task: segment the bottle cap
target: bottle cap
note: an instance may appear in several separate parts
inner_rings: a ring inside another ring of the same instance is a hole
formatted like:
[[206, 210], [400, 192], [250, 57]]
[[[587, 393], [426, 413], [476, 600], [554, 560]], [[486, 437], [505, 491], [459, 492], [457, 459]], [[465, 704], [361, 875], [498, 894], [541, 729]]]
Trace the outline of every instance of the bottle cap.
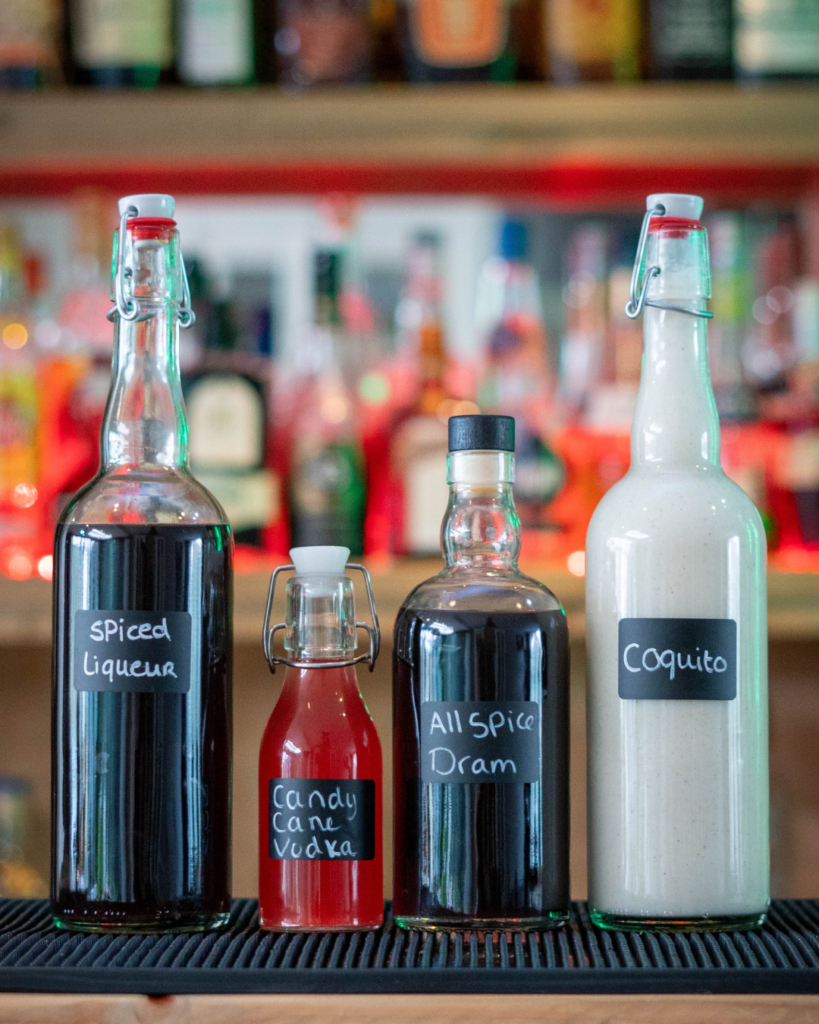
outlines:
[[490, 415], [462, 415], [449, 418], [448, 424], [449, 452], [474, 450], [515, 452], [515, 420], [512, 416]]
[[304, 546], [291, 549], [289, 553], [297, 575], [309, 575], [313, 574], [330, 575], [344, 575], [346, 565], [351, 551], [348, 547], [322, 545], [324, 546]]
[[704, 200], [699, 196], [687, 194], [665, 193], [656, 193], [648, 196], [646, 202], [646, 210], [651, 211], [656, 205], [662, 205], [665, 210], [662, 216], [699, 221], [702, 215], [704, 204]]
[[137, 194], [124, 197], [119, 200], [118, 205], [120, 216], [124, 215], [130, 206], [137, 209], [136, 216], [140, 218], [154, 218], [173, 219], [175, 211], [175, 198], [166, 194]]

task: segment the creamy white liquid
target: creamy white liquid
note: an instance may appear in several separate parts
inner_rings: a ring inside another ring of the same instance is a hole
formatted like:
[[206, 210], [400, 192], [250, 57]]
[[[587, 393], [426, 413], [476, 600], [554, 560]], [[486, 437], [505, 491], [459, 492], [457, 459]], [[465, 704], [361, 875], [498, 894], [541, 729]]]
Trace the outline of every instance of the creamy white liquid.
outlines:
[[[769, 900], [767, 665], [765, 537], [759, 514], [745, 493], [724, 475], [718, 464], [719, 435], [716, 411], [707, 377], [705, 320], [646, 306], [644, 368], [632, 433], [632, 468], [608, 493], [594, 512], [587, 537], [588, 753], [589, 902], [595, 911], [636, 918], [666, 917], [679, 919], [763, 913]], [[623, 617], [735, 619], [737, 626], [737, 696], [731, 701], [623, 700], [618, 695], [618, 622]]]

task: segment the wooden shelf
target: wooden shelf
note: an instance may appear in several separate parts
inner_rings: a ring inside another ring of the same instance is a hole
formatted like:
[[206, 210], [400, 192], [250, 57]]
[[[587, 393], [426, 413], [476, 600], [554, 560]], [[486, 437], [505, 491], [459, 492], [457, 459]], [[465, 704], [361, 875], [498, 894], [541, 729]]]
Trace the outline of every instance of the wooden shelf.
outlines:
[[699, 188], [710, 200], [791, 199], [819, 185], [819, 89], [808, 86], [747, 89], [728, 83], [583, 86], [565, 89], [544, 85], [355, 88], [295, 94], [268, 88], [204, 92], [176, 89], [151, 92], [66, 90], [3, 96], [0, 111], [0, 195], [35, 195], [64, 192], [88, 184], [117, 189], [165, 188], [180, 193], [313, 193], [339, 187], [364, 192], [467, 192], [536, 196], [564, 204], [610, 205], [638, 203], [662, 172], [664, 188]]
[[139, 1021], [143, 1024], [217, 1024], [229, 1020], [235, 1024], [376, 1024], [388, 1019], [396, 1024], [415, 1024], [433, 1019], [441, 1024], [495, 1024], [499, 1019], [514, 1024], [605, 1024], [625, 1020], [633, 1024], [723, 1024], [729, 1020], [738, 1024], [809, 1024], [817, 1019], [819, 996], [814, 994], [748, 995], [520, 995], [515, 993], [482, 995], [459, 994], [435, 995], [316, 995], [312, 994], [217, 996], [64, 995], [7, 993], [0, 996], [0, 1010], [4, 1024], [31, 1024], [35, 1021], [61, 1019], [79, 1024], [108, 1024], [113, 1021]]
[[[769, 608], [769, 635], [772, 640], [819, 641], [819, 574], [770, 572], [768, 578]], [[51, 585], [38, 580], [16, 582], [0, 577], [0, 647], [47, 646], [51, 643]], [[439, 570], [440, 561], [408, 560], [372, 568], [373, 589], [384, 635], [388, 640], [400, 604], [413, 587]], [[234, 642], [244, 646], [261, 645], [261, 629], [269, 578], [268, 574], [255, 573], [235, 576]], [[584, 581], [558, 568], [524, 563], [522, 569], [545, 583], [561, 600], [566, 610], [570, 636], [578, 641], [585, 637]], [[362, 591], [359, 595], [359, 607], [366, 608]]]

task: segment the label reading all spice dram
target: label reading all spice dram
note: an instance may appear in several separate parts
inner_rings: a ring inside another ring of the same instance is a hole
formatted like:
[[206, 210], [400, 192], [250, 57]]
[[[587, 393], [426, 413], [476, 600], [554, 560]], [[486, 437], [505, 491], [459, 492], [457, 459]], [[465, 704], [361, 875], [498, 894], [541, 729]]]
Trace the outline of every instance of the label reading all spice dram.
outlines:
[[737, 679], [737, 623], [730, 619], [660, 618], [625, 618], [619, 621], [619, 654], [618, 693], [622, 699], [677, 700], [732, 700], [736, 697]]
[[73, 649], [72, 668], [74, 688], [79, 691], [106, 692], [185, 693], [190, 689], [191, 647], [191, 615], [187, 612], [108, 610], [79, 610], [74, 613], [72, 644]]
[[421, 778], [424, 783], [534, 783], [541, 780], [540, 704], [533, 701], [476, 701], [446, 702], [422, 702], [421, 707]]

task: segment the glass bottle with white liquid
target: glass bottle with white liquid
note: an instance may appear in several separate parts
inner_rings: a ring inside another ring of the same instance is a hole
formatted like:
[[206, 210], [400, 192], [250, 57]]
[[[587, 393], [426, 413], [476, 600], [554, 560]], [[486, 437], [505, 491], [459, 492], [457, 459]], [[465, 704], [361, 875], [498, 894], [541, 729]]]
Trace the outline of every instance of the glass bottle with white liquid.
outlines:
[[718, 413], [708, 373], [706, 299], [711, 295], [707, 237], [700, 221], [703, 201], [694, 195], [649, 195], [627, 313], [644, 316], [644, 356], [638, 402], [631, 434], [631, 469], [603, 498], [592, 518], [587, 537], [589, 900], [592, 918], [599, 926], [635, 930], [749, 929], [763, 923], [769, 902], [766, 544], [761, 518], [747, 495], [721, 471]]

